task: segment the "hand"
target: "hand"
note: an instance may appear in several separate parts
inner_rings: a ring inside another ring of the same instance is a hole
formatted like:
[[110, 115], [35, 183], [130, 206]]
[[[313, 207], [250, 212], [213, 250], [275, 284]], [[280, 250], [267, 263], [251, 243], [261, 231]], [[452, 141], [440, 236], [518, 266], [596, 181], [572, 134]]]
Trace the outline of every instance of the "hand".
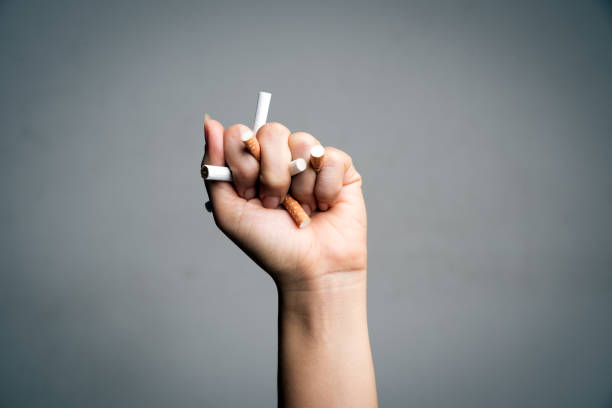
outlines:
[[[366, 259], [366, 213], [361, 188], [361, 177], [352, 164], [351, 157], [338, 149], [327, 147], [322, 170], [318, 174], [309, 166], [305, 171], [291, 178], [288, 168], [290, 161], [302, 157], [309, 163], [311, 148], [319, 143], [312, 135], [302, 132], [292, 133], [280, 123], [269, 123], [260, 128], [256, 136], [261, 146], [261, 162], [257, 161], [245, 148], [239, 136], [249, 128], [243, 125], [234, 125], [226, 129], [217, 121], [208, 119], [204, 126], [206, 144], [203, 164], [229, 166], [233, 176], [233, 182], [206, 182], [207, 191], [212, 202], [215, 221], [219, 228], [270, 275], [281, 289], [307, 290], [365, 283]], [[288, 192], [310, 213], [314, 212], [309, 226], [299, 229], [286, 211], [278, 206]]]

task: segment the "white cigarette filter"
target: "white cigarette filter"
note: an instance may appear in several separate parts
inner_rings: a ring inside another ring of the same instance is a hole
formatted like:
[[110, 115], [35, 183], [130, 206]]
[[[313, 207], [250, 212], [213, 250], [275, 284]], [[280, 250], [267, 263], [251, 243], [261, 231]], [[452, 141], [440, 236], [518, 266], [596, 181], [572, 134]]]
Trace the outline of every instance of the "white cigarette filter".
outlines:
[[307, 165], [306, 161], [301, 158], [297, 158], [299, 159], [294, 160], [291, 162], [289, 167], [291, 176], [293, 176], [302, 172], [306, 169]]
[[222, 166], [202, 165], [201, 170], [201, 175], [205, 180], [214, 181], [232, 181], [232, 177], [230, 169], [227, 167]]
[[271, 93], [263, 91], [259, 92], [256, 110], [254, 123], [253, 128], [253, 133], [256, 134], [260, 127], [264, 125], [267, 121], [268, 113], [271, 100]]
[[[201, 174], [204, 179], [208, 181], [232, 181], [232, 177], [230, 169], [227, 167], [221, 166], [203, 165], [201, 168]], [[293, 176], [302, 172], [306, 169], [307, 165], [304, 159], [299, 158], [290, 162], [289, 169], [291, 176]]]
[[311, 165], [316, 172], [320, 171], [322, 167], [325, 153], [325, 151], [324, 147], [320, 145], [315, 145], [311, 150], [311, 154], [310, 161]]

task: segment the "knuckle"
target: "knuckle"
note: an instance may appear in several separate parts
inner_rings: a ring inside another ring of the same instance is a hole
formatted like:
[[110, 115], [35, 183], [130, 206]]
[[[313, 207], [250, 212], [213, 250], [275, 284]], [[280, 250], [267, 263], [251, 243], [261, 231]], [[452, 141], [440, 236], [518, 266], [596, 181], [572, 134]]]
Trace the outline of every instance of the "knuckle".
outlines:
[[350, 170], [353, 166], [352, 159], [347, 153], [338, 149], [331, 147], [326, 147], [326, 152], [325, 157], [323, 163], [323, 168], [333, 169], [337, 169], [345, 173]]
[[224, 137], [225, 139], [238, 137], [239, 138], [244, 125], [236, 124], [230, 126], [226, 129], [224, 133]]
[[289, 140], [290, 146], [294, 149], [302, 149], [307, 148], [319, 142], [310, 134], [305, 132], [297, 132], [290, 135]]
[[343, 151], [337, 148], [333, 147], [325, 147], [326, 157], [335, 164], [342, 163], [347, 168], [352, 165], [352, 159], [350, 155]]
[[313, 140], [314, 138], [310, 133], [301, 131], [296, 132], [292, 133], [291, 137], [294, 138], [302, 140]]
[[279, 137], [286, 136], [290, 133], [288, 128], [282, 124], [277, 122], [270, 122], [265, 124], [258, 130], [257, 135], [258, 139], [260, 138], [265, 139], [270, 137], [275, 138]]
[[238, 124], [234, 124], [226, 128], [226, 133], [231, 133], [238, 132], [242, 129], [240, 128], [244, 125]]

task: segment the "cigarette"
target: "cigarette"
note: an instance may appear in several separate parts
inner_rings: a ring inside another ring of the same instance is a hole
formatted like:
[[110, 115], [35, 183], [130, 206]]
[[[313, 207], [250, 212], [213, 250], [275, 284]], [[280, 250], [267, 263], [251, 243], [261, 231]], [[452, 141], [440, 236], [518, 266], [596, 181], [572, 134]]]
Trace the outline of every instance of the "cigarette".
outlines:
[[[201, 174], [202, 178], [208, 181], [231, 181], [233, 180], [231, 172], [229, 168], [224, 166], [202, 165], [201, 170]], [[306, 169], [307, 165], [305, 160], [301, 158], [291, 161], [288, 168], [292, 177], [293, 176], [302, 172]]]
[[302, 158], [298, 158], [298, 159], [291, 161], [289, 167], [291, 176], [293, 176], [302, 172], [306, 169], [307, 165], [306, 161]]
[[283, 205], [289, 213], [299, 228], [303, 228], [309, 225], [310, 221], [309, 217], [298, 202], [289, 195], [286, 195], [283, 201]]
[[201, 168], [201, 175], [203, 179], [210, 181], [232, 181], [232, 177], [230, 169], [227, 167], [222, 166], [202, 165]]
[[315, 145], [311, 150], [311, 154], [310, 161], [311, 165], [316, 172], [318, 172], [321, 170], [325, 153], [325, 149], [320, 145]]
[[247, 149], [256, 160], [260, 160], [261, 153], [260, 146], [257, 140], [253, 131], [248, 130], [241, 133], [241, 141], [243, 141]]
[[268, 113], [271, 100], [271, 93], [261, 91], [258, 96], [258, 100], [256, 110], [254, 123], [253, 128], [253, 133], [256, 135], [260, 127], [264, 125], [267, 121]]
[[262, 91], [259, 92], [253, 128], [252, 130], [245, 131], [241, 136], [241, 140], [245, 143], [246, 147], [253, 156], [259, 161], [261, 153], [259, 144], [256, 138], [257, 131], [266, 123], [271, 99], [271, 94], [267, 92]]

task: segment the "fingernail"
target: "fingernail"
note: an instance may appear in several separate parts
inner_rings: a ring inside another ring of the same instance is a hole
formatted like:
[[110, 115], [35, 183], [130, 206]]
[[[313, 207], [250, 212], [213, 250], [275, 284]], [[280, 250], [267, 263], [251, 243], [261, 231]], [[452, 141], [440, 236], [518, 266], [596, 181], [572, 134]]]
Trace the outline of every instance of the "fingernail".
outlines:
[[248, 200], [253, 198], [256, 196], [256, 192], [255, 188], [248, 188], [244, 193], [244, 198]]
[[310, 215], [311, 213], [311, 209], [309, 205], [307, 204], [302, 204], [302, 207], [307, 214]]
[[318, 206], [321, 211], [324, 211], [328, 210], [329, 206], [328, 204], [324, 203], [320, 203]]
[[278, 207], [278, 206], [280, 202], [280, 198], [278, 197], [265, 197], [262, 202], [263, 206], [266, 208], [270, 208], [270, 209]]

